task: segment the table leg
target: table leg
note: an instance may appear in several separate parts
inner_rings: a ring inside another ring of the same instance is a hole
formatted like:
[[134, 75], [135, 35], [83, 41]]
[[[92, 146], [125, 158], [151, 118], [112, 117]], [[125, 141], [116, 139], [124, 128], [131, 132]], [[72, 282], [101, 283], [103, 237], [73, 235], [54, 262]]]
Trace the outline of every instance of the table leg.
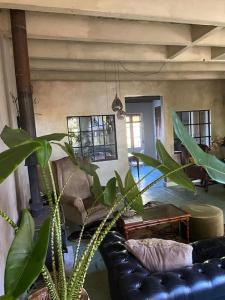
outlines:
[[140, 178], [140, 174], [139, 163], [139, 159], [137, 157], [137, 168], [138, 178]]

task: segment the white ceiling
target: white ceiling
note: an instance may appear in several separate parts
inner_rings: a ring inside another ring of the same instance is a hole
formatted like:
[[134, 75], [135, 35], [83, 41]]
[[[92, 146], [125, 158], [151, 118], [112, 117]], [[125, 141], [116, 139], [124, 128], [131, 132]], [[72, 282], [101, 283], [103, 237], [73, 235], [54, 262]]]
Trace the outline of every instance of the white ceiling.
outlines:
[[[137, 1], [131, 0], [127, 1], [115, 0], [70, 0], [34, 1], [30, 0], [0, 1], [0, 8], [17, 8], [26, 10], [30, 61], [33, 79], [87, 80], [113, 80], [115, 76], [115, 68], [120, 71], [120, 80], [157, 80], [202, 79], [225, 79], [225, 0], [219, 0], [141, 0]], [[7, 10], [3, 9], [0, 14], [1, 33], [10, 39], [10, 24]]]

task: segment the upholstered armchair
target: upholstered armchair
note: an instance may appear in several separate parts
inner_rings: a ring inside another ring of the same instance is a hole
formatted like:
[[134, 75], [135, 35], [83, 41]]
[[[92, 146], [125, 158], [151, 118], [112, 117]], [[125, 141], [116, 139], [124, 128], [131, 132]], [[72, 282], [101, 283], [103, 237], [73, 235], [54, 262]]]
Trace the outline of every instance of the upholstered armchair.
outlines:
[[[91, 177], [78, 167], [74, 165], [68, 157], [63, 158], [53, 162], [53, 167], [56, 175], [57, 187], [59, 193], [64, 186], [66, 183], [66, 185], [61, 201], [64, 210], [65, 218], [70, 221], [79, 225], [86, 223], [87, 224], [100, 220], [105, 217], [108, 211], [106, 207], [96, 202], [91, 192], [91, 186], [92, 182]], [[71, 176], [70, 180], [67, 179]]]

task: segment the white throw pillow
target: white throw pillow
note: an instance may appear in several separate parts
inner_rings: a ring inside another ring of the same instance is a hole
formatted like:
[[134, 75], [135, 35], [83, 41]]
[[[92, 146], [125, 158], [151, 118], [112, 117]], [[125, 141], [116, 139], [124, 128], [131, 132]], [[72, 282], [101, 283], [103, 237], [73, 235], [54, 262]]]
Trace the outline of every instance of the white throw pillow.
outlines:
[[192, 265], [192, 253], [193, 247], [190, 245], [170, 240], [166, 240], [153, 238], [152, 239], [148, 238], [150, 239], [136, 240], [131, 239], [125, 242], [127, 250], [140, 260], [140, 261], [150, 272], [167, 271], [177, 269], [183, 267]]

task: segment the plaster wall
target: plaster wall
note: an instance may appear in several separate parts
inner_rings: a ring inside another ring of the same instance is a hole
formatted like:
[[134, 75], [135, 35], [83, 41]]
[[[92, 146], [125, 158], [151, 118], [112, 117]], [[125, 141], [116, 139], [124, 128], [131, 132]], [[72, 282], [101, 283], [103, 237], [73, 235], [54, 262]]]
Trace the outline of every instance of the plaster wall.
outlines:
[[[7, 213], [16, 223], [17, 220], [17, 209], [16, 190], [15, 179], [14, 175], [12, 175], [0, 185], [0, 209]], [[0, 132], [6, 124], [10, 125], [10, 108], [7, 101], [7, 85], [6, 78], [4, 70], [3, 62], [5, 62], [5, 58], [4, 54], [3, 45], [4, 41], [0, 38]], [[0, 245], [0, 295], [4, 294], [4, 276], [5, 260], [7, 255], [8, 249], [11, 243], [14, 233], [10, 226], [6, 222], [0, 218], [0, 224], [1, 232], [0, 236], [1, 240]], [[0, 152], [6, 149], [5, 145], [0, 140]]]
[[[51, 81], [47, 82], [41, 81], [33, 81], [34, 95], [38, 102], [35, 106], [37, 131], [38, 135], [54, 132], [67, 132], [66, 116], [72, 115], [111, 114], [111, 103], [115, 95], [115, 83], [95, 82], [73, 82]], [[163, 121], [164, 125], [164, 133], [163, 142], [170, 153], [173, 154], [173, 130], [170, 109], [179, 110], [210, 109], [212, 120], [212, 135], [225, 136], [225, 124], [224, 120], [225, 108], [225, 92], [224, 81], [220, 80], [210, 81], [201, 80], [203, 81], [175, 81], [121, 82], [120, 87], [120, 97], [122, 100], [126, 96], [158, 95], [162, 96]], [[127, 168], [127, 148], [126, 139], [125, 120], [118, 120], [116, 117], [117, 140], [118, 146], [118, 160], [98, 163], [100, 167], [99, 174], [103, 184], [113, 175], [113, 170], [118, 170], [123, 176], [126, 172]], [[56, 159], [62, 157], [63, 153], [56, 149], [53, 154], [52, 159]]]

